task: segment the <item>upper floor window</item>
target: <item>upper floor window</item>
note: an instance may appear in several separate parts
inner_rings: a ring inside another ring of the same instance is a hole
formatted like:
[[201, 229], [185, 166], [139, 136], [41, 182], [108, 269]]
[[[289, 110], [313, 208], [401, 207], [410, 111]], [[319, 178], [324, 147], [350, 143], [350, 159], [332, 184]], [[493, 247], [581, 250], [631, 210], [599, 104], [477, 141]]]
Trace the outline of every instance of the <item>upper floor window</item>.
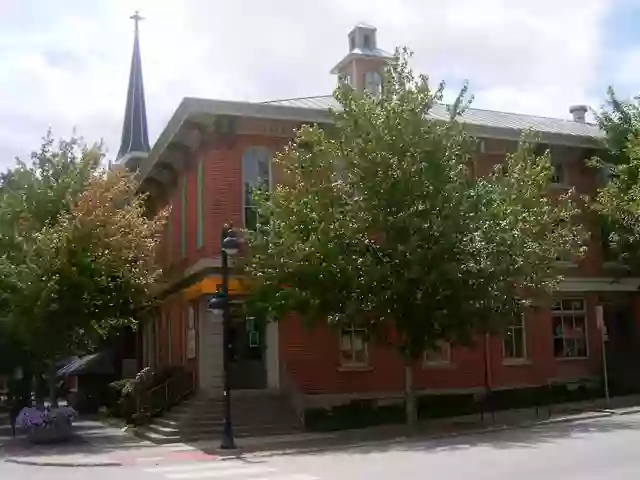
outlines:
[[448, 365], [451, 363], [451, 345], [447, 342], [439, 342], [436, 348], [426, 351], [424, 357], [424, 361], [426, 366]]
[[257, 225], [257, 216], [256, 209], [253, 198], [253, 193], [256, 188], [271, 188], [271, 170], [270, 166], [271, 154], [268, 149], [261, 147], [251, 147], [245, 151], [242, 161], [242, 165], [244, 221], [245, 228], [250, 229], [255, 229]]
[[372, 94], [378, 94], [381, 92], [382, 84], [382, 78], [379, 72], [375, 71], [368, 71], [365, 75], [365, 89]]
[[524, 314], [519, 316], [507, 326], [503, 340], [503, 355], [505, 359], [522, 359], [526, 358], [526, 330], [525, 317]]
[[562, 185], [566, 184], [566, 168], [562, 163], [554, 162], [552, 164], [553, 171], [552, 174], [552, 183]]

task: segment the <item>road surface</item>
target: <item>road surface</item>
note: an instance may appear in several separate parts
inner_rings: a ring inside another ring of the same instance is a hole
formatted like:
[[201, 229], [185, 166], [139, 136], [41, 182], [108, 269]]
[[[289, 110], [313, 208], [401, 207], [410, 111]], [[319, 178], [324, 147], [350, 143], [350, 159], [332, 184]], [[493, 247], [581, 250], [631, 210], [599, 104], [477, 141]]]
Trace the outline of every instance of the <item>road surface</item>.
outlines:
[[0, 479], [5, 480], [23, 479], [38, 480], [163, 480], [216, 479], [237, 480], [415, 480], [427, 478], [489, 480], [542, 480], [640, 479], [640, 413], [531, 428], [424, 441], [410, 441], [385, 445], [367, 445], [335, 451], [265, 457], [252, 457], [224, 460], [201, 456], [196, 451], [170, 455], [150, 448], [145, 454], [131, 459], [127, 466], [103, 467], [43, 467], [18, 465], [0, 462]]

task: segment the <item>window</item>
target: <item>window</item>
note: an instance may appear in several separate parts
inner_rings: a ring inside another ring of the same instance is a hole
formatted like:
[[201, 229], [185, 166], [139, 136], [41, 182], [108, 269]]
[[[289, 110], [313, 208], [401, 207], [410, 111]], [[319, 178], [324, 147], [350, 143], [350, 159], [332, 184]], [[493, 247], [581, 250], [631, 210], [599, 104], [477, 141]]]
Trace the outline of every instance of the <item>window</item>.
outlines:
[[352, 328], [342, 328], [340, 336], [340, 358], [342, 366], [362, 366], [367, 364], [368, 360], [367, 335], [366, 329], [362, 328], [350, 327]]
[[382, 79], [380, 74], [376, 71], [370, 71], [365, 73], [365, 89], [370, 93], [375, 95], [380, 93], [382, 86]]
[[347, 74], [341, 74], [340, 77], [340, 83], [342, 84], [351, 85], [351, 76]]
[[562, 185], [566, 184], [566, 171], [564, 165], [560, 163], [554, 162], [552, 164], [553, 171], [552, 174], [552, 183]]
[[503, 355], [505, 359], [522, 359], [526, 358], [526, 326], [524, 313], [507, 326], [503, 341]]
[[425, 352], [425, 365], [429, 366], [436, 365], [447, 365], [451, 363], [451, 348], [449, 343], [445, 342], [440, 342], [437, 348]]
[[255, 188], [270, 188], [271, 179], [270, 164], [270, 153], [266, 148], [260, 147], [251, 147], [244, 153], [242, 166], [244, 210], [244, 226], [248, 229], [255, 229], [258, 221], [256, 210], [253, 199], [253, 193]]
[[552, 308], [553, 341], [554, 351], [555, 358], [583, 358], [588, 356], [587, 347], [586, 312], [586, 308], [584, 299], [564, 299], [555, 303]]
[[196, 248], [199, 249], [204, 246], [204, 173], [204, 159], [201, 158], [198, 164], [197, 170], [196, 189], [196, 207], [197, 211], [196, 214], [197, 221], [196, 230]]
[[371, 40], [370, 35], [365, 34], [363, 38], [363, 43], [364, 49], [371, 49]]
[[180, 202], [181, 208], [181, 254], [182, 258], [186, 257], [187, 251], [187, 181], [186, 176], [183, 176], [181, 183], [181, 198]]

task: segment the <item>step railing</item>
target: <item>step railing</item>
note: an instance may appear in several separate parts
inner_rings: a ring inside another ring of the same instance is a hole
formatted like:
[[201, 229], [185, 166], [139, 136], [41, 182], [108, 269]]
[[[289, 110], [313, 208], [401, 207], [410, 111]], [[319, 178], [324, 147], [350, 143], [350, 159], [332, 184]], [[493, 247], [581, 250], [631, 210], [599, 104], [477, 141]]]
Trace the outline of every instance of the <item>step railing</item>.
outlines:
[[168, 379], [164, 382], [148, 390], [142, 391], [136, 395], [136, 410], [138, 417], [143, 416], [149, 418], [157, 415], [167, 410], [181, 402], [185, 398], [193, 393], [195, 384], [193, 372], [188, 371], [184, 371], [176, 374]]

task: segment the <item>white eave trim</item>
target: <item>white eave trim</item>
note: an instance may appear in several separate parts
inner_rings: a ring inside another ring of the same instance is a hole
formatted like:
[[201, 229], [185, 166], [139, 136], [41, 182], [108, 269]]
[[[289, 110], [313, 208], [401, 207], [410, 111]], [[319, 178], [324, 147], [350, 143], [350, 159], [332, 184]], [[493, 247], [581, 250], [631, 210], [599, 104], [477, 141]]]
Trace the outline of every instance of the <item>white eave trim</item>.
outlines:
[[632, 292], [640, 290], [640, 278], [634, 277], [626, 278], [604, 277], [594, 277], [592, 278], [565, 278], [558, 287], [558, 291], [563, 292]]
[[[154, 144], [146, 159], [141, 162], [140, 169], [140, 181], [144, 180], [149, 174], [161, 154], [168, 146], [183, 124], [188, 118], [198, 115], [215, 115], [291, 121], [303, 123], [317, 123], [321, 124], [332, 123], [329, 109], [319, 109], [287, 106], [265, 103], [240, 102], [184, 97], [180, 104]], [[479, 137], [509, 140], [520, 140], [522, 133], [520, 129], [478, 125], [461, 122], [470, 134]], [[540, 132], [536, 132], [540, 141], [555, 145], [594, 148], [598, 145], [596, 138], [585, 136]]]

